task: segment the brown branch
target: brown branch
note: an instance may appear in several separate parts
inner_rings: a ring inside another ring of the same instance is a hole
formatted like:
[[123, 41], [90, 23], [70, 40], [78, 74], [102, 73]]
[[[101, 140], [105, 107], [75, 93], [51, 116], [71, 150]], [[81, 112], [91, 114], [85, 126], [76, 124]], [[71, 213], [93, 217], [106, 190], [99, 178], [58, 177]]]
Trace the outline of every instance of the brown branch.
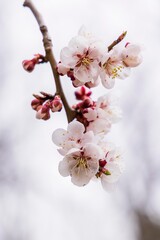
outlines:
[[127, 31], [124, 32], [119, 36], [117, 40], [116, 40], [110, 45], [109, 45], [108, 49], [108, 53], [111, 49], [112, 51], [112, 48], [123, 40], [127, 33]]
[[46, 55], [45, 57], [48, 62], [50, 63], [53, 74], [55, 80], [56, 90], [56, 94], [60, 95], [61, 98], [65, 109], [68, 121], [69, 122], [71, 122], [75, 117], [75, 111], [71, 110], [71, 109], [67, 101], [61, 85], [60, 78], [58, 73], [56, 69], [57, 64], [52, 50], [52, 41], [49, 35], [47, 27], [45, 24], [41, 14], [40, 14], [31, 0], [25, 0], [24, 4], [23, 5], [24, 7], [28, 7], [31, 11], [36, 19], [43, 37], [43, 43]]

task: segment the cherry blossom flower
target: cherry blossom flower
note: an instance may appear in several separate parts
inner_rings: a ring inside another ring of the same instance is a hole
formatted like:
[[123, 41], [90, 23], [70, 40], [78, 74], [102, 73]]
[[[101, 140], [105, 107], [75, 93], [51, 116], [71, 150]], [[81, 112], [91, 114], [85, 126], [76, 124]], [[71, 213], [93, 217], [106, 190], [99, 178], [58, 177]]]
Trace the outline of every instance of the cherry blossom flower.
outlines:
[[99, 108], [91, 109], [93, 108], [88, 108], [87, 112], [85, 113], [84, 114], [85, 119], [86, 118], [88, 122], [87, 131], [93, 131], [95, 135], [96, 134], [105, 134], [109, 132], [111, 128], [111, 123], [107, 117], [105, 111], [103, 109]]
[[102, 53], [101, 51], [102, 47], [101, 43], [98, 41], [91, 42], [89, 39], [81, 35], [79, 35], [73, 38], [72, 38], [68, 45], [68, 47], [63, 48], [60, 55], [61, 63], [65, 68], [68, 68], [73, 70], [73, 77], [84, 84], [88, 82], [93, 82], [97, 80], [99, 73], [99, 61], [101, 57]]
[[[81, 109], [82, 113], [84, 117], [87, 122], [86, 127], [87, 131], [93, 131], [95, 135], [96, 134], [105, 134], [109, 132], [112, 124], [118, 122], [121, 118], [121, 111], [117, 105], [116, 107], [116, 98], [112, 95], [114, 94], [108, 94], [98, 98], [97, 102], [93, 102], [92, 100], [92, 105], [86, 107], [88, 108]], [[84, 106], [86, 105], [82, 105], [83, 101], [80, 106]]]
[[120, 108], [119, 108], [117, 104], [118, 100], [119, 99], [112, 94], [114, 93], [109, 93], [111, 94], [107, 94], [103, 96], [99, 97], [96, 103], [96, 107], [97, 109], [100, 108], [104, 110], [106, 114], [106, 118], [110, 120], [109, 121], [112, 123], [115, 123], [119, 121], [122, 117], [122, 112]]
[[124, 171], [124, 163], [121, 156], [122, 154], [120, 149], [115, 147], [113, 144], [104, 142], [105, 141], [100, 141], [99, 145], [100, 145], [104, 153], [104, 159], [103, 157], [100, 161], [99, 159], [99, 171], [96, 175], [97, 177], [101, 179], [101, 181], [103, 188], [107, 191], [113, 191], [115, 188], [118, 181], [120, 177]]
[[101, 67], [100, 76], [103, 86], [109, 89], [114, 87], [115, 81], [116, 78], [123, 79], [126, 77], [128, 77], [130, 72], [130, 68], [127, 68], [122, 60], [121, 54], [119, 50], [117, 48], [113, 48], [109, 53], [107, 51], [103, 56], [103, 57], [101, 61]]
[[79, 122], [74, 120], [68, 124], [68, 126], [67, 130], [63, 129], [60, 128], [54, 131], [52, 137], [53, 142], [61, 149], [58, 149], [58, 150], [61, 155], [66, 155], [69, 150], [73, 148], [80, 148], [86, 143], [90, 143], [94, 142], [94, 135], [92, 131], [89, 131], [85, 133], [85, 128], [83, 124]]
[[137, 67], [140, 63], [141, 65], [142, 60], [141, 51], [141, 47], [139, 45], [127, 43], [125, 48], [122, 52], [122, 57], [124, 64], [128, 67]]
[[84, 186], [89, 183], [90, 180], [94, 177], [97, 172], [99, 167], [99, 164], [98, 160], [100, 159], [101, 153], [101, 149], [96, 145], [92, 143], [86, 143], [81, 150], [77, 149], [76, 149], [70, 153], [67, 154], [64, 158], [59, 164], [59, 171], [61, 175], [65, 177], [70, 176], [71, 176], [71, 179], [72, 183], [78, 186]]

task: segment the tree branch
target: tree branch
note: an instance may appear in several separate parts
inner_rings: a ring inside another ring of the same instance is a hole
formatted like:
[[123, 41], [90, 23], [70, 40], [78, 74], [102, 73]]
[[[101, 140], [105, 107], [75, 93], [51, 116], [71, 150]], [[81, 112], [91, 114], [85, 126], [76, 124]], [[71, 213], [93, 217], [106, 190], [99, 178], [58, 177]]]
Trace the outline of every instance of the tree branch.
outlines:
[[43, 37], [43, 43], [46, 55], [45, 57], [47, 61], [49, 61], [55, 81], [56, 89], [56, 94], [60, 95], [61, 98], [65, 109], [68, 121], [69, 122], [71, 122], [75, 117], [75, 111], [71, 110], [71, 109], [67, 101], [62, 88], [59, 75], [56, 69], [57, 64], [52, 50], [52, 41], [49, 35], [47, 27], [44, 22], [42, 15], [40, 14], [31, 0], [25, 0], [24, 4], [23, 5], [24, 7], [28, 7], [30, 9], [34, 16], [38, 24]]
[[119, 39], [116, 39], [110, 46], [109, 44], [108, 51], [108, 52], [112, 50], [112, 48], [123, 40], [127, 33], [127, 31], [123, 32], [118, 38]]

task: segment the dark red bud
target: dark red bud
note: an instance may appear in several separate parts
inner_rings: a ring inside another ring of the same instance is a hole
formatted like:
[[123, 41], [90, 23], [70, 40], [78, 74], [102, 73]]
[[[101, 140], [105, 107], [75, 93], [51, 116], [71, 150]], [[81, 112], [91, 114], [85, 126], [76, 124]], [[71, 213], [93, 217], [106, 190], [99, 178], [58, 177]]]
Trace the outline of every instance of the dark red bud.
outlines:
[[102, 168], [104, 168], [105, 164], [106, 166], [107, 161], [105, 160], [99, 160], [99, 166]]
[[34, 70], [36, 62], [35, 64], [35, 61], [31, 60], [24, 60], [22, 63], [24, 69], [28, 72], [32, 72]]
[[41, 111], [42, 115], [44, 113], [49, 113], [50, 107], [48, 103], [45, 103], [42, 107]]
[[35, 100], [32, 100], [31, 105], [33, 109], [37, 111], [37, 109], [42, 103], [43, 102], [37, 99], [33, 99]]

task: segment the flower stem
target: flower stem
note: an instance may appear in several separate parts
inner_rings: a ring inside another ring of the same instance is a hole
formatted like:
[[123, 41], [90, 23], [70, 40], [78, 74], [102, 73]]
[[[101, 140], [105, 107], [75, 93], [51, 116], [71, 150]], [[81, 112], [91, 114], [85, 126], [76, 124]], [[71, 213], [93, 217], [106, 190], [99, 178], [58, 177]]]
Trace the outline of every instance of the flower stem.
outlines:
[[123, 32], [115, 41], [114, 40], [112, 44], [108, 46], [108, 52], [112, 50], [112, 48], [123, 40], [127, 33], [127, 31]]
[[44, 22], [42, 15], [40, 14], [31, 0], [25, 0], [23, 5], [24, 7], [28, 7], [30, 9], [34, 16], [37, 21], [38, 24], [43, 37], [43, 43], [46, 55], [45, 57], [46, 59], [50, 64], [55, 81], [56, 89], [56, 94], [60, 95], [62, 101], [64, 106], [68, 122], [71, 122], [75, 117], [76, 113], [70, 107], [68, 103], [62, 88], [59, 75], [56, 69], [57, 64], [52, 50], [52, 41], [50, 37], [49, 36], [48, 29]]

